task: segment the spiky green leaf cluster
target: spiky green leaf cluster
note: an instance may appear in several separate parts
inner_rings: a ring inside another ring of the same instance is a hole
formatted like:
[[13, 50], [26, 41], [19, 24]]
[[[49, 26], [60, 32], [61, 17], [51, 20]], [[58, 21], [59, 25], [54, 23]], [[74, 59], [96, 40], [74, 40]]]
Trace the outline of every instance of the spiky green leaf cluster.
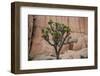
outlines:
[[71, 31], [70, 27], [63, 24], [57, 22], [53, 22], [51, 19], [48, 23], [49, 26], [45, 28], [42, 30], [43, 36], [43, 37], [45, 40], [49, 40], [49, 35], [53, 36], [52, 37], [52, 41], [53, 39], [54, 44], [58, 45], [59, 44], [59, 40], [60, 42], [62, 38], [65, 33], [69, 33]]

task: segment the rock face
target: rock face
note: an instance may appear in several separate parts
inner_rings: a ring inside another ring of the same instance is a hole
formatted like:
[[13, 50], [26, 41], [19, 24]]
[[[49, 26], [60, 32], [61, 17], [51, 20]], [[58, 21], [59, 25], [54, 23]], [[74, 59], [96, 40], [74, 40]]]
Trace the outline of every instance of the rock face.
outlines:
[[38, 55], [32, 59], [37, 60], [52, 60], [56, 59], [56, 57], [45, 55]]
[[[69, 49], [70, 45], [67, 44], [63, 46], [62, 51], [61, 49], [61, 54], [60, 58], [63, 59], [72, 59], [87, 58], [88, 57], [88, 53], [87, 44], [88, 41], [86, 40], [88, 40], [86, 35], [83, 35], [79, 33], [72, 33], [71, 36], [72, 36], [72, 40], [77, 40], [74, 44], [73, 42], [73, 46], [71, 50]], [[53, 47], [51, 46], [41, 37], [42, 35], [40, 30], [42, 29], [40, 28], [39, 27], [35, 33], [35, 35], [33, 41], [32, 49], [30, 55], [33, 59], [34, 60], [51, 60], [56, 59], [55, 51]]]
[[[42, 37], [42, 32], [41, 34], [42, 29], [46, 27], [47, 23], [43, 23], [43, 20], [45, 20], [41, 17], [37, 17], [35, 24], [36, 27], [34, 33], [34, 37], [32, 39], [32, 46], [31, 51], [29, 55], [32, 59], [33, 57], [33, 60], [51, 60], [56, 59], [55, 51], [53, 47], [48, 44], [49, 43], [45, 41]], [[88, 56], [88, 39], [87, 34], [76, 32], [71, 32], [71, 36], [72, 40], [71, 38], [72, 41], [77, 41], [75, 42], [70, 45], [68, 44], [64, 45], [60, 53], [60, 58], [63, 59], [72, 59], [87, 58]], [[30, 26], [29, 30], [31, 30], [29, 33], [29, 37], [31, 36], [31, 32], [32, 30], [31, 29], [33, 24], [32, 22], [33, 16], [31, 16], [30, 19], [29, 23], [30, 21], [29, 28]], [[30, 40], [29, 41], [30, 43]]]
[[[73, 39], [71, 40], [76, 39], [77, 39], [77, 42], [75, 43], [73, 43], [73, 49], [71, 50], [67, 49], [69, 48], [69, 45], [64, 45], [61, 51], [60, 58], [63, 59], [77, 59], [84, 58], [88, 58], [88, 54], [87, 43], [87, 37], [88, 36], [84, 35], [79, 36], [81, 35], [77, 36], [79, 35], [75, 33], [76, 34], [76, 38], [75, 36], [71, 38]], [[34, 40], [33, 47], [31, 52], [31, 56], [33, 59], [34, 60], [52, 60], [56, 59], [56, 57], [55, 52], [53, 47], [48, 44], [45, 40], [40, 37], [41, 38], [38, 37], [34, 38]], [[37, 35], [40, 36], [42, 35]]]
[[[77, 59], [84, 58], [88, 58], [88, 54], [87, 43], [87, 36], [86, 35], [80, 36], [78, 37], [77, 33], [76, 36], [77, 34], [77, 38], [73, 37], [75, 38], [72, 37], [72, 39], [77, 39], [77, 42], [72, 44], [75, 44], [73, 45], [73, 49], [71, 50], [68, 49], [69, 45], [64, 45], [61, 51], [60, 58], [63, 59]], [[39, 40], [35, 40], [33, 46], [32, 50], [33, 50], [31, 54], [33, 58], [33, 60], [52, 60], [56, 59], [56, 57], [55, 52], [53, 47], [48, 44], [45, 40], [41, 39], [38, 38], [40, 37], [36, 38], [37, 39]]]
[[[60, 59], [77, 59], [84, 58], [88, 58], [88, 55], [87, 48], [83, 48], [83, 49], [77, 51], [71, 50], [67, 50], [69, 51], [62, 53], [64, 54], [60, 54]], [[38, 55], [32, 59], [36, 60], [55, 60], [56, 58], [56, 56], [50, 56], [46, 55], [42, 54], [44, 55]]]
[[71, 50], [69, 50], [63, 54], [61, 54], [61, 58], [64, 59], [74, 59], [87, 58], [88, 56], [87, 48], [83, 48], [83, 49], [77, 51]]
[[72, 35], [73, 38], [78, 40], [76, 41], [78, 42], [74, 43], [73, 50], [79, 50], [83, 48], [86, 48], [87, 46], [88, 39], [87, 35], [81, 34], [79, 34], [79, 37], [78, 34], [75, 35], [78, 37], [75, 38], [76, 37]]

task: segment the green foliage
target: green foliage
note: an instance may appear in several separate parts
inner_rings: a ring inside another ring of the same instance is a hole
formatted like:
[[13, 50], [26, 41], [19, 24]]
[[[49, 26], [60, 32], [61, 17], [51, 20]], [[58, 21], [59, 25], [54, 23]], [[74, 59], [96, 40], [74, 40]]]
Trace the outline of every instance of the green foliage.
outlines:
[[52, 37], [52, 41], [53, 39], [54, 43], [56, 42], [57, 44], [58, 40], [61, 40], [61, 38], [65, 33], [69, 33], [71, 31], [70, 27], [63, 24], [57, 23], [59, 22], [54, 22], [51, 20], [47, 23], [50, 25], [42, 30], [43, 35], [42, 38], [43, 36], [45, 40], [47, 40], [49, 35], [53, 36]]
[[[71, 31], [70, 27], [65, 25], [66, 24], [58, 23], [58, 22], [54, 22], [51, 20], [48, 23], [49, 26], [43, 29], [42, 29], [42, 34], [44, 35], [42, 36], [50, 45], [54, 46], [54, 48], [56, 48], [55, 50], [57, 52], [57, 51], [60, 51], [63, 45], [64, 45], [64, 42], [66, 39], [67, 38]], [[52, 39], [51, 39], [53, 43], [51, 43], [49, 38], [50, 38], [50, 35]], [[57, 47], [59, 47], [59, 50], [57, 50]], [[56, 46], [56, 47], [55, 47]]]

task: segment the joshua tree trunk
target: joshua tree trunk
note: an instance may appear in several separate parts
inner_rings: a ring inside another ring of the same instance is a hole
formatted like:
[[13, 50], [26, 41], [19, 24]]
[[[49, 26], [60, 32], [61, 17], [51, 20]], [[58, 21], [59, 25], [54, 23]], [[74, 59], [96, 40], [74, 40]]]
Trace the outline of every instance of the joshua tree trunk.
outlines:
[[57, 52], [56, 55], [56, 59], [60, 59], [60, 52]]
[[60, 50], [59, 52], [56, 45], [56, 47], [54, 46], [55, 49], [56, 59], [60, 59]]

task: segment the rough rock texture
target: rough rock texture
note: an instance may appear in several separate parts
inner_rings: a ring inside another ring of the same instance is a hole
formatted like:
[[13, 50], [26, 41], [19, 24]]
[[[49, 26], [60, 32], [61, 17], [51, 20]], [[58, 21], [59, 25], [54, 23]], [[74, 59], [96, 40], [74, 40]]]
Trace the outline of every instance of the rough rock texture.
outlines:
[[[87, 28], [85, 26], [87, 26], [87, 24], [84, 24], [87, 23], [87, 21], [85, 22], [85, 18], [71, 18], [71, 17], [68, 17], [69, 18], [69, 22], [68, 22], [71, 28], [72, 28], [72, 31], [74, 29], [74, 32], [73, 31], [71, 32], [71, 37], [73, 38], [70, 40], [75, 41], [76, 40], [77, 41], [71, 44], [70, 46], [69, 44], [64, 45], [63, 48], [61, 49], [60, 56], [61, 59], [75, 59], [76, 58], [77, 59], [77, 58], [87, 58], [88, 57], [88, 49], [87, 48], [88, 48], [88, 37], [87, 37], [87, 31], [86, 32]], [[46, 19], [46, 17], [43, 16], [38, 16], [38, 17], [36, 17], [36, 21], [35, 21], [35, 31], [34, 31], [34, 36], [32, 41], [32, 48], [30, 53], [29, 56], [33, 58], [33, 60], [47, 60], [48, 59], [52, 60], [53, 59], [57, 58], [55, 57], [55, 51], [54, 51], [54, 48], [48, 44], [48, 42], [45, 41], [42, 37], [42, 33], [41, 33], [41, 30], [44, 28], [49, 24], [47, 23], [49, 19]], [[30, 16], [30, 18], [29, 18], [29, 26], [30, 28], [29, 28], [29, 39], [30, 39], [31, 36], [31, 32], [32, 32], [32, 26], [33, 26], [33, 22], [32, 21], [33, 21], [33, 16]], [[77, 25], [78, 25], [78, 19], [80, 19], [80, 25], [82, 26], [81, 30], [77, 30], [79, 28]], [[29, 46], [30, 46], [30, 40], [29, 40]], [[72, 21], [74, 22], [72, 23]], [[76, 28], [76, 26], [78, 27]], [[86, 28], [84, 29], [84, 27]], [[82, 30], [84, 31], [82, 32]], [[79, 31], [81, 31], [80, 33]], [[77, 24], [77, 25], [74, 24]], [[75, 21], [77, 21], [75, 22]], [[70, 47], [72, 47], [70, 48]], [[55, 17], [54, 18], [55, 18]], [[66, 18], [67, 19], [67, 18]], [[55, 19], [56, 20], [56, 19]], [[61, 20], [61, 19], [60, 19]], [[76, 19], [77, 19], [77, 20]], [[66, 20], [65, 20], [66, 21]], [[66, 22], [65, 22], [66, 23]], [[85, 23], [84, 23], [85, 22]]]
[[[80, 36], [80, 34], [78, 37], [77, 33], [73, 38], [72, 36], [72, 39], [77, 39], [77, 42], [75, 43], [73, 43], [73, 49], [71, 50], [69, 50], [69, 45], [68, 44], [63, 46], [62, 50], [61, 51], [61, 57], [60, 55], [61, 59], [70, 59], [77, 58], [75, 59], [83, 57], [81, 58], [87, 58], [88, 57], [87, 42], [87, 36], [85, 35]], [[37, 36], [35, 37], [34, 37], [33, 41], [32, 50], [30, 54], [32, 58], [33, 56], [34, 60], [46, 60], [44, 59], [48, 60], [47, 59], [51, 60], [56, 58], [55, 55], [56, 57], [55, 53], [54, 48], [48, 44], [45, 40], [41, 38], [41, 34], [39, 35], [38, 36], [39, 32], [38, 34], [37, 32], [38, 38]], [[76, 38], [75, 37], [76, 35]]]
[[77, 51], [71, 50], [69, 50], [63, 54], [61, 54], [61, 58], [64, 59], [77, 59], [82, 58], [80, 57], [87, 58], [88, 57], [88, 53], [87, 48], [83, 48], [83, 49]]
[[[74, 43], [73, 50], [79, 50], [85, 48], [87, 48], [88, 39], [87, 35], [78, 33], [72, 33], [72, 38], [78, 40], [76, 41], [78, 42]], [[74, 36], [74, 34], [75, 34], [75, 35]]]
[[[83, 48], [83, 49], [77, 51], [71, 50], [67, 50], [69, 51], [62, 53], [64, 54], [60, 54], [60, 59], [77, 59], [84, 58], [88, 58], [88, 53], [87, 48]], [[42, 54], [43, 55], [38, 55], [32, 59], [36, 60], [55, 60], [56, 58], [56, 56], [50, 56]]]

